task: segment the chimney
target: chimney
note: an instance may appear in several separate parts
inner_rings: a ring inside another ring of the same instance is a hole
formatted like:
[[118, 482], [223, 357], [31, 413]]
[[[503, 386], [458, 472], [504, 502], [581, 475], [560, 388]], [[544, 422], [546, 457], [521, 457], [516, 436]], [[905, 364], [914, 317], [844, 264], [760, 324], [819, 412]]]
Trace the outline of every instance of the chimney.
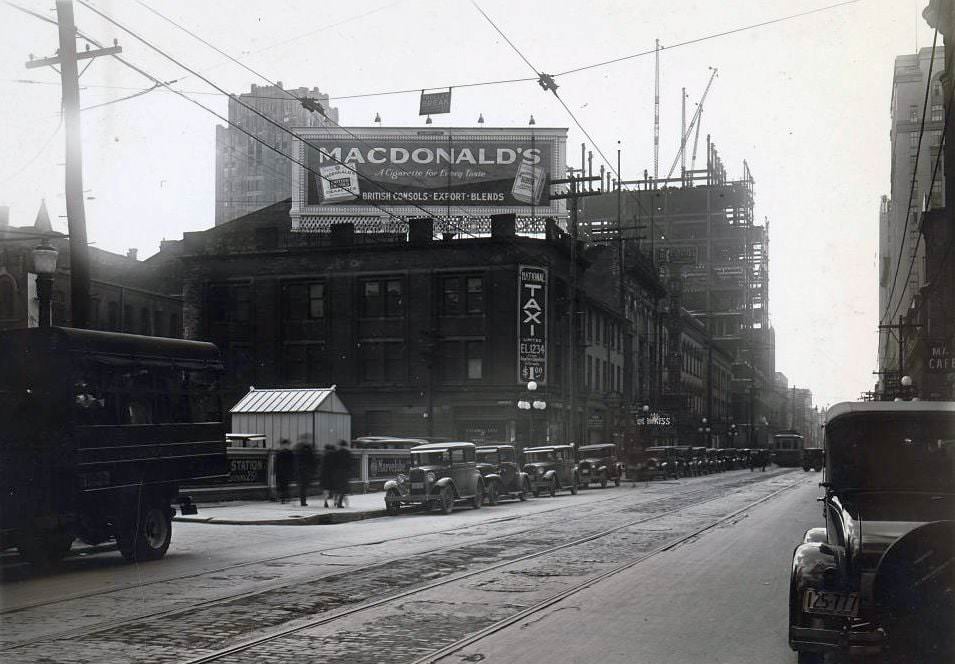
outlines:
[[138, 252], [137, 248], [129, 248], [127, 251], [126, 256], [127, 258], [136, 261]]
[[409, 219], [409, 240], [411, 244], [422, 244], [431, 242], [433, 238], [433, 220], [429, 217], [422, 217]]
[[0, 228], [5, 228], [9, 227], [9, 220], [10, 210], [9, 206], [0, 206]]
[[332, 245], [337, 246], [348, 246], [354, 244], [355, 227], [354, 223], [342, 223], [332, 225], [330, 229]]
[[511, 213], [503, 214], [491, 215], [491, 236], [495, 239], [505, 239], [515, 237], [516, 215]]

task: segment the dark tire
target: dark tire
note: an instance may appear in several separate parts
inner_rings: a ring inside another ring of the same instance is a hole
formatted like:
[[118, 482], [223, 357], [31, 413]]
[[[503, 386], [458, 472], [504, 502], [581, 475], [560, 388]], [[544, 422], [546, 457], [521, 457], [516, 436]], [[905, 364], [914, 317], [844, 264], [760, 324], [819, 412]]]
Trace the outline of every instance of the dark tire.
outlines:
[[484, 485], [481, 481], [476, 485], [475, 494], [472, 498], [472, 509], [480, 509], [484, 501], [485, 489]]
[[537, 499], [540, 495], [540, 489], [535, 487], [532, 492], [533, 496]]
[[451, 487], [445, 486], [440, 489], [438, 505], [443, 514], [451, 514], [454, 507], [454, 497]]
[[400, 510], [400, 494], [396, 489], [392, 488], [386, 492], [385, 501], [386, 511], [388, 515], [395, 516], [399, 514]]
[[801, 651], [797, 651], [797, 660], [798, 664], [822, 664], [825, 660], [824, 655], [821, 653]]
[[130, 562], [143, 562], [161, 559], [167, 552], [171, 539], [171, 520], [168, 506], [153, 505], [145, 509], [139, 516], [138, 522], [131, 527], [119, 537], [118, 543], [120, 551], [126, 560]]
[[518, 499], [523, 502], [527, 500], [528, 495], [531, 491], [529, 483], [525, 480], [526, 481], [522, 482], [521, 489], [518, 494]]
[[608, 478], [606, 474], [607, 473], [602, 473], [599, 480], [600, 484], [600, 487], [603, 489], [607, 488], [608, 482]]
[[552, 498], [556, 496], [559, 489], [558, 481], [555, 475], [552, 479], [551, 484], [549, 490], [549, 494]]
[[486, 497], [488, 506], [493, 506], [497, 505], [498, 501], [498, 488], [497, 483], [492, 481], [487, 487]]
[[25, 533], [19, 540], [17, 546], [18, 555], [25, 561], [37, 568], [46, 568], [56, 565], [69, 553], [74, 538], [66, 533], [61, 531], [53, 532], [35, 532]]
[[570, 491], [572, 495], [577, 495], [578, 493], [579, 477], [574, 476], [572, 483], [570, 487]]
[[621, 479], [620, 476], [618, 476], [614, 479], [614, 483], [615, 487], [620, 487], [621, 483]]

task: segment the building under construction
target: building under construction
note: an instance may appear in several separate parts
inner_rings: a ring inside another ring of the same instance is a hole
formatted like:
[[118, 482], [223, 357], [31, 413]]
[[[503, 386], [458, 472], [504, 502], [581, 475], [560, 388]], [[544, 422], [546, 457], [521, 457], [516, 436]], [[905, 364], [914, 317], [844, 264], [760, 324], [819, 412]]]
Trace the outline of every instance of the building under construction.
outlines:
[[579, 226], [581, 235], [592, 239], [616, 237], [638, 244], [652, 259], [670, 293], [671, 303], [683, 308], [703, 323], [712, 340], [734, 359], [734, 376], [746, 402], [737, 417], [754, 420], [757, 427], [761, 419], [760, 392], [769, 400], [774, 374], [774, 335], [769, 322], [768, 223], [759, 223], [754, 217], [754, 180], [744, 160], [742, 178], [731, 181], [713, 143], [707, 136], [705, 168], [682, 168], [680, 177], [654, 179], [645, 172], [643, 179], [624, 181], [607, 194], [582, 199]]

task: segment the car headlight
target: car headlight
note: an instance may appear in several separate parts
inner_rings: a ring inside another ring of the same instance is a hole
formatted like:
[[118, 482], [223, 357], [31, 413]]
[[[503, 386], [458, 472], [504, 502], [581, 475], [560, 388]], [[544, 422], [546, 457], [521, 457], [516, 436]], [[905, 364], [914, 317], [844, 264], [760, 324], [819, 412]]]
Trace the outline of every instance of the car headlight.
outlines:
[[434, 473], [432, 472], [428, 472], [425, 477], [425, 478], [428, 483], [432, 483], [435, 481], [436, 477]]

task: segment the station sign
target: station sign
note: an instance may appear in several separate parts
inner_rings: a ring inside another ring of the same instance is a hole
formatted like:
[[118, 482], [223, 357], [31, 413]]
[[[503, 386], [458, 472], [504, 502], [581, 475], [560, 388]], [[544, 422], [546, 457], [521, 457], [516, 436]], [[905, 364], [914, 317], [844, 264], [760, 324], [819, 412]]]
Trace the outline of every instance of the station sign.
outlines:
[[547, 267], [540, 267], [521, 265], [519, 269], [518, 284], [518, 382], [523, 383], [534, 381], [541, 385], [546, 384], [547, 374], [547, 318], [548, 272]]
[[323, 126], [297, 129], [299, 163], [296, 167], [299, 185], [293, 193], [293, 230], [298, 230], [295, 221], [304, 217], [419, 217], [423, 214], [464, 218], [508, 213], [566, 217], [564, 200], [551, 201], [549, 181], [564, 176], [567, 129], [505, 129], [455, 128], [422, 130], [417, 128], [344, 128]]

